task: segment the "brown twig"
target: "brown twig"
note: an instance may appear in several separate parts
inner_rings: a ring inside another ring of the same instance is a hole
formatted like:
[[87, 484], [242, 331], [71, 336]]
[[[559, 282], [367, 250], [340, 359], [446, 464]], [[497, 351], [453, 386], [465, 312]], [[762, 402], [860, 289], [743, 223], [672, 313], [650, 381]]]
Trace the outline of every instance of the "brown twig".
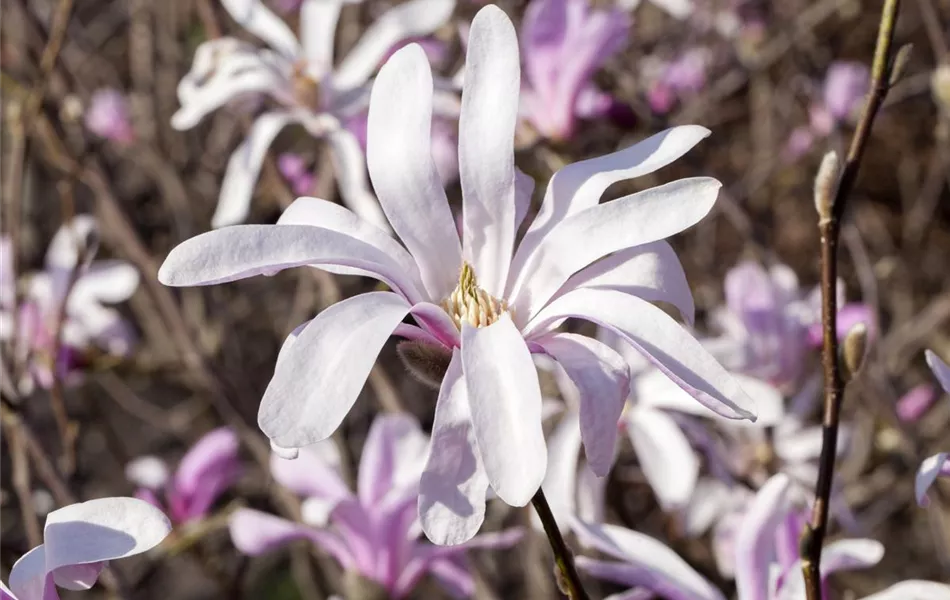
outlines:
[[542, 489], [539, 489], [531, 501], [541, 521], [551, 547], [560, 576], [558, 580], [559, 586], [571, 600], [589, 600], [589, 596], [583, 587], [575, 565], [573, 555], [563, 538]]
[[5, 428], [7, 445], [11, 456], [12, 484], [17, 497], [23, 523], [30, 546], [35, 547], [43, 543], [42, 532], [37, 515], [33, 507], [32, 496], [31, 474], [24, 441], [15, 428]]
[[837, 186], [822, 184], [821, 177], [834, 177], [836, 173], [819, 173], [819, 180], [816, 186], [816, 204], [819, 214], [819, 226], [821, 241], [821, 292], [823, 340], [822, 361], [825, 384], [822, 446], [811, 521], [806, 525], [801, 538], [800, 553], [808, 600], [822, 600], [820, 566], [823, 541], [827, 530], [830, 497], [835, 463], [841, 404], [844, 382], [838, 350], [836, 285], [837, 281], [837, 253], [840, 230], [847, 199], [853, 187], [875, 117], [896, 75], [891, 64], [891, 48], [900, 0], [887, 0], [882, 13], [872, 69], [871, 88], [860, 120], [854, 134]]

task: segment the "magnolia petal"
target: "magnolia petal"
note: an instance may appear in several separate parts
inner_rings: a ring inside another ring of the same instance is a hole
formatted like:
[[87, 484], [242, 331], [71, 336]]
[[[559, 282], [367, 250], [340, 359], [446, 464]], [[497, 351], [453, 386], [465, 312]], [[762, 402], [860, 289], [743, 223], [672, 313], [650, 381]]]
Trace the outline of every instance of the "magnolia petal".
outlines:
[[915, 494], [918, 505], [925, 507], [929, 505], [929, 499], [927, 495], [928, 490], [935, 482], [938, 476], [944, 473], [946, 469], [948, 460], [950, 460], [950, 452], [941, 452], [929, 457], [922, 462], [917, 472], [915, 479]]
[[481, 465], [472, 424], [467, 390], [462, 368], [462, 356], [456, 348], [442, 383], [436, 407], [428, 458], [421, 478], [418, 507], [421, 524], [428, 539], [439, 545], [456, 545], [471, 539], [476, 534], [484, 519], [485, 499], [489, 483], [487, 475]]
[[354, 562], [352, 557], [344, 542], [331, 533], [324, 531], [317, 531], [308, 526], [297, 523], [257, 510], [245, 508], [239, 508], [231, 513], [228, 524], [232, 542], [240, 552], [252, 556], [263, 554], [297, 539], [308, 539], [317, 544], [339, 561], [344, 569], [350, 568]]
[[929, 349], [925, 351], [925, 358], [928, 365], [931, 369], [934, 375], [946, 393], [950, 394], [950, 366], [936, 355], [933, 351]]
[[[567, 412], [548, 437], [548, 466], [542, 486], [552, 513], [559, 528], [563, 533], [570, 528], [570, 519], [576, 512], [577, 484], [577, 476], [581, 442], [579, 414], [573, 410]], [[532, 522], [539, 531], [543, 524], [533, 511]]]
[[559, 333], [537, 340], [544, 350], [558, 361], [579, 391], [580, 407], [580, 428], [588, 463], [596, 475], [605, 477], [613, 463], [618, 429], [617, 424], [629, 393], [630, 375], [629, 367], [619, 354], [608, 346], [592, 338], [570, 333]]
[[371, 427], [363, 448], [359, 467], [357, 487], [360, 500], [363, 506], [369, 510], [394, 494], [401, 496], [408, 492], [414, 494], [423, 469], [428, 440], [415, 418], [407, 414], [387, 414], [376, 417]]
[[679, 180], [606, 203], [590, 207], [561, 222], [541, 241], [521, 271], [509, 297], [513, 299], [516, 313], [528, 318], [545, 305], [564, 283], [577, 271], [614, 252], [663, 239], [692, 226], [708, 214], [716, 200], [721, 184], [712, 178], [699, 177]]
[[885, 551], [884, 545], [873, 539], [845, 539], [832, 542], [823, 548], [821, 559], [821, 572], [823, 576], [842, 570], [847, 570], [870, 567], [876, 565], [883, 558]]
[[211, 224], [214, 229], [243, 222], [248, 216], [251, 200], [262, 165], [268, 149], [276, 136], [286, 125], [294, 120], [290, 113], [264, 113], [256, 119], [242, 142], [230, 157], [220, 191], [218, 202]]
[[105, 561], [78, 565], [71, 565], [59, 568], [52, 572], [53, 580], [56, 586], [75, 591], [81, 591], [91, 589], [95, 584], [99, 576], [106, 565]]
[[182, 458], [174, 477], [175, 487], [177, 491], [189, 496], [197, 493], [200, 487], [207, 484], [207, 479], [222, 470], [230, 470], [238, 466], [239, 439], [234, 431], [227, 427], [220, 427], [204, 435]]
[[0, 580], [0, 600], [18, 600], [13, 594], [11, 590]]
[[145, 455], [137, 458], [129, 462], [125, 468], [125, 476], [127, 480], [141, 487], [151, 490], [158, 490], [165, 486], [169, 480], [171, 475], [167, 464], [157, 456]]
[[693, 124], [671, 128], [656, 134], [632, 146], [607, 155], [573, 163], [564, 167], [555, 173], [547, 187], [540, 211], [522, 241], [514, 262], [513, 269], [521, 267], [543, 238], [559, 223], [573, 214], [597, 205], [605, 190], [613, 183], [646, 175], [663, 167], [678, 159], [711, 133], [708, 129]]
[[284, 269], [304, 265], [357, 268], [374, 275], [388, 285], [404, 294], [411, 301], [418, 301], [419, 294], [411, 280], [394, 260], [383, 252], [362, 241], [332, 230], [309, 226], [238, 225], [204, 233], [179, 244], [167, 256], [158, 273], [159, 280], [166, 285], [177, 287], [223, 283], [261, 274], [272, 275]]
[[747, 511], [736, 534], [735, 551], [736, 568], [735, 579], [739, 596], [753, 600], [764, 600], [769, 598], [769, 587], [768, 574], [771, 561], [775, 530], [786, 514], [789, 507], [788, 495], [792, 482], [786, 475], [779, 473], [771, 477], [758, 491]]
[[677, 510], [686, 506], [695, 489], [699, 474], [699, 461], [688, 439], [673, 419], [663, 412], [639, 406], [635, 406], [624, 413], [628, 435], [636, 453], [644, 475], [656, 494], [660, 506], [666, 511]]
[[639, 298], [613, 290], [578, 289], [555, 300], [536, 316], [525, 328], [529, 331], [543, 328], [546, 324], [569, 317], [576, 317], [594, 322], [619, 334], [629, 343], [633, 345], [657, 367], [700, 402], [721, 416], [732, 419], [754, 419], [754, 403], [736, 381], [702, 346], [699, 342], [662, 310]]
[[353, 133], [346, 129], [339, 128], [329, 131], [327, 138], [332, 151], [331, 156], [343, 202], [359, 216], [382, 229], [389, 231], [389, 224], [375, 196], [371, 190], [367, 181], [365, 158], [358, 140]]
[[326, 439], [335, 431], [356, 400], [383, 345], [409, 311], [409, 306], [402, 297], [390, 292], [372, 292], [349, 298], [331, 306], [315, 317], [296, 339], [276, 368], [262, 400], [258, 417], [260, 429], [278, 445], [284, 447], [301, 447]]
[[521, 82], [518, 43], [513, 25], [503, 11], [491, 4], [480, 10], [472, 22], [466, 54], [466, 70], [459, 123], [459, 151], [460, 179], [463, 196], [463, 256], [474, 268], [482, 288], [493, 296], [503, 297], [515, 236], [515, 190], [514, 135], [518, 117], [518, 99]]
[[[639, 586], [639, 582], [644, 579], [642, 568], [624, 563], [613, 562], [591, 559], [580, 555], [576, 560], [576, 565], [578, 569], [594, 578], [627, 586]], [[644, 587], [635, 587], [625, 592], [608, 596], [604, 600], [653, 600], [656, 596], [654, 591]], [[683, 597], [678, 590], [668, 590], [668, 595], [663, 596], [675, 600], [679, 600]]]
[[344, 90], [353, 89], [367, 81], [389, 51], [400, 42], [409, 38], [426, 36], [432, 33], [448, 21], [455, 7], [455, 0], [411, 0], [386, 11], [366, 30], [356, 45], [343, 60], [334, 75], [333, 83], [336, 88]]
[[[17, 600], [59, 600], [52, 581], [48, 581], [48, 571], [46, 565], [45, 547], [41, 544], [27, 552], [14, 563], [9, 576], [10, 589]], [[52, 594], [46, 594], [51, 587]]]
[[122, 261], [114, 260], [94, 261], [79, 277], [75, 283], [70, 296], [70, 309], [75, 308], [77, 303], [93, 301], [112, 303], [116, 303], [124, 301], [131, 297], [138, 287], [140, 279], [138, 271], [133, 265]]
[[[351, 497], [352, 493], [341, 477], [341, 458], [335, 440], [329, 439], [301, 448], [297, 457], [289, 460], [280, 456], [277, 452], [272, 453], [270, 460], [270, 472], [276, 481], [296, 494], [311, 499], [324, 500], [330, 511], [340, 502]], [[309, 524], [318, 525], [308, 520]]]
[[503, 501], [512, 506], [525, 506], [541, 486], [546, 470], [547, 452], [541, 421], [542, 400], [536, 371], [528, 347], [506, 312], [492, 325], [476, 329], [463, 322], [461, 357], [475, 435], [484, 467], [492, 488]]
[[300, 7], [300, 39], [303, 49], [303, 53], [310, 69], [316, 69], [318, 73], [310, 72], [311, 76], [318, 76], [330, 71], [333, 65], [334, 44], [336, 40], [335, 33], [340, 13], [344, 2], [340, 0], [302, 0]]
[[237, 23], [288, 58], [294, 58], [301, 52], [295, 35], [285, 22], [267, 8], [262, 0], [220, 0], [223, 6]]
[[382, 68], [374, 84], [368, 119], [367, 160], [370, 176], [382, 207], [394, 229], [414, 257], [431, 299], [442, 299], [455, 288], [461, 263], [461, 247], [438, 171], [432, 159], [430, 134], [432, 85], [431, 73], [425, 53], [419, 45], [412, 44], [397, 51]]
[[531, 204], [533, 194], [536, 184], [534, 178], [528, 175], [516, 167], [515, 180], [515, 230], [518, 230], [526, 217]]
[[575, 519], [574, 530], [582, 545], [594, 548], [625, 562], [625, 567], [629, 568], [628, 577], [623, 583], [630, 585], [641, 585], [664, 597], [697, 600], [724, 600], [723, 595], [672, 550], [658, 540], [640, 533], [614, 525], [587, 523]]
[[98, 226], [96, 220], [90, 215], [80, 214], [59, 228], [50, 243], [45, 256], [45, 265], [49, 271], [56, 270], [70, 270], [74, 268], [79, 260], [80, 250], [84, 248], [95, 249], [98, 243]]
[[266, 67], [263, 63], [259, 63], [256, 68], [250, 68], [227, 77], [215, 75], [212, 80], [202, 87], [200, 93], [194, 93], [171, 117], [171, 128], [180, 131], [187, 130], [197, 125], [205, 116], [228, 102], [249, 94], [274, 93], [286, 87], [286, 82], [278, 71]]
[[376, 248], [393, 259], [405, 273], [411, 275], [421, 290], [421, 280], [418, 274], [418, 268], [411, 254], [393, 238], [389, 231], [361, 217], [354, 212], [338, 204], [321, 199], [310, 197], [300, 197], [284, 210], [277, 222], [280, 225], [309, 225], [339, 232], [364, 242]]
[[672, 247], [664, 241], [658, 241], [621, 251], [588, 266], [571, 276], [561, 289], [567, 291], [581, 287], [613, 289], [637, 296], [651, 302], [666, 302], [676, 307], [685, 322], [690, 325], [694, 324], [695, 308], [692, 294], [681, 264]]
[[919, 580], [906, 580], [869, 596], [865, 596], [862, 600], [950, 600], [950, 585], [936, 582]]

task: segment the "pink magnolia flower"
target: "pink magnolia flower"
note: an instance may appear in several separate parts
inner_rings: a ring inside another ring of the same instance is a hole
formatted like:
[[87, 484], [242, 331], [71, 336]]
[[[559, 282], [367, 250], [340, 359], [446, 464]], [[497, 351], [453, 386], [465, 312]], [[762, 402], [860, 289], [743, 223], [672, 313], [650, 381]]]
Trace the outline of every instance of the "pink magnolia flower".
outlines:
[[460, 597], [470, 597], [474, 592], [474, 582], [464, 561], [468, 548], [506, 548], [520, 540], [521, 531], [517, 529], [475, 537], [463, 545], [451, 547], [433, 546], [419, 541], [420, 529], [416, 507], [420, 477], [425, 463], [427, 440], [413, 417], [399, 414], [376, 417], [365, 443], [359, 468], [356, 494], [351, 491], [340, 475], [340, 458], [335, 442], [327, 440], [302, 449], [298, 458], [289, 461], [274, 453], [271, 463], [272, 474], [277, 481], [305, 498], [302, 508], [304, 525], [256, 510], [239, 508], [230, 519], [231, 538], [241, 552], [258, 555], [294, 539], [309, 539], [335, 558], [344, 569], [380, 585], [394, 599], [406, 597], [425, 574], [430, 573], [449, 590]]
[[135, 495], [140, 498], [167, 512], [174, 524], [178, 525], [201, 519], [207, 516], [217, 498], [240, 477], [243, 470], [238, 457], [239, 441], [235, 433], [227, 427], [213, 430], [205, 435], [183, 456], [173, 477], [169, 473], [168, 465], [156, 456], [143, 456], [129, 463], [126, 468], [126, 478], [140, 486]]
[[[926, 506], [930, 503], [926, 493], [939, 476], [950, 476], [950, 452], [940, 452], [924, 460], [918, 470], [915, 483], [915, 492], [918, 504], [922, 506]], [[950, 393], [950, 366], [941, 359], [931, 350], [926, 350], [925, 355], [926, 361], [945, 393]]]
[[99, 89], [92, 96], [85, 114], [85, 125], [91, 132], [100, 137], [124, 144], [132, 142], [135, 137], [131, 121], [127, 99], [120, 91], [113, 89]]
[[[18, 383], [23, 393], [27, 393], [36, 385], [46, 389], [52, 386], [54, 373], [63, 379], [80, 374], [94, 349], [122, 358], [131, 351], [135, 336], [131, 327], [116, 310], [103, 305], [121, 302], [132, 296], [139, 284], [138, 271], [130, 264], [116, 260], [94, 261], [79, 265], [77, 277], [71, 288], [69, 282], [80, 258], [79, 246], [88, 246], [85, 256], [89, 259], [94, 255], [97, 241], [97, 225], [92, 217], [80, 215], [57, 231], [47, 250], [44, 270], [28, 274], [21, 279], [26, 291], [19, 305], [15, 305], [17, 280], [12, 268], [14, 251], [8, 238], [0, 239], [0, 340], [12, 340], [16, 359], [25, 363], [27, 371]], [[53, 356], [59, 311], [65, 302], [59, 355]]]
[[647, 98], [651, 108], [656, 114], [667, 114], [681, 98], [694, 95], [706, 86], [706, 75], [711, 57], [711, 53], [706, 48], [693, 48], [687, 50], [674, 60], [653, 66], [651, 70], [655, 72], [647, 94]]
[[143, 501], [133, 498], [112, 497], [92, 500], [64, 507], [48, 513], [43, 534], [43, 543], [23, 555], [10, 570], [9, 589], [0, 582], [0, 600], [59, 600], [58, 587], [76, 591], [91, 589], [107, 562], [146, 552], [160, 543], [172, 530], [168, 520], [158, 509]]
[[[354, 136], [341, 124], [365, 109], [370, 78], [387, 51], [403, 39], [428, 35], [448, 21], [455, 6], [454, 0], [412, 0], [389, 9], [370, 27], [346, 57], [334, 68], [335, 29], [342, 6], [349, 0], [301, 0], [299, 41], [286, 24], [259, 0], [222, 0], [222, 4], [236, 22], [270, 46], [264, 50], [229, 36], [205, 42], [197, 49], [191, 71], [181, 80], [177, 91], [181, 107], [172, 118], [172, 126], [179, 130], [191, 129], [211, 111], [231, 101], [270, 98], [278, 107], [261, 114], [229, 160], [212, 226], [219, 227], [244, 221], [266, 151], [282, 128], [297, 123], [313, 136], [328, 140], [343, 201], [365, 220], [386, 228], [387, 222], [366, 182], [364, 157]], [[450, 112], [457, 113], [453, 94], [449, 94]]]
[[332, 306], [292, 332], [279, 354], [274, 374], [262, 401], [257, 423], [275, 446], [292, 450], [329, 438], [352, 407], [384, 343], [393, 334], [413, 341], [446, 369], [435, 410], [429, 458], [421, 482], [419, 509], [425, 534], [438, 543], [460, 543], [475, 535], [483, 519], [487, 488], [511, 506], [525, 506], [541, 486], [548, 462], [541, 420], [541, 394], [531, 352], [546, 352], [561, 364], [581, 391], [581, 434], [591, 468], [601, 477], [609, 471], [629, 373], [615, 351], [596, 340], [556, 330], [567, 318], [578, 317], [612, 329], [709, 408], [728, 418], [754, 418], [752, 400], [689, 332], [650, 301], [684, 302], [663, 287], [672, 253], [657, 253], [655, 243], [694, 224], [711, 210], [721, 184], [709, 178], [684, 179], [599, 205], [600, 197], [611, 183], [648, 173], [673, 161], [709, 134], [702, 126], [675, 127], [619, 152], [567, 166], [553, 176], [539, 214], [517, 247], [514, 237], [526, 212], [531, 187], [515, 169], [513, 151], [520, 83], [518, 47], [513, 25], [499, 8], [487, 6], [472, 23], [459, 126], [459, 151], [464, 225], [461, 240], [432, 158], [430, 135], [432, 80], [423, 50], [413, 45], [398, 51], [380, 71], [373, 88], [368, 119], [368, 167], [378, 197], [403, 246], [385, 232], [336, 205], [312, 198], [299, 198], [274, 225], [232, 227], [199, 235], [173, 249], [160, 270], [160, 281], [173, 286], [210, 285], [303, 265], [378, 278], [393, 291], [360, 294]]
[[523, 116], [542, 136], [557, 140], [569, 139], [573, 135], [577, 118], [597, 118], [609, 112], [614, 103], [612, 98], [595, 87], [591, 77], [609, 58], [621, 50], [627, 41], [630, 25], [629, 16], [617, 9], [593, 9], [588, 0], [533, 0], [527, 7], [521, 29], [524, 77], [521, 95], [521, 108]]
[[934, 385], [928, 384], [921, 384], [911, 389], [899, 399], [895, 407], [898, 418], [905, 423], [912, 423], [918, 421], [927, 411], [937, 398], [938, 392]]
[[297, 154], [291, 153], [283, 153], [278, 156], [277, 165], [278, 169], [283, 177], [288, 181], [292, 190], [295, 195], [305, 195], [314, 189], [316, 178], [312, 170], [308, 168], [303, 157]]

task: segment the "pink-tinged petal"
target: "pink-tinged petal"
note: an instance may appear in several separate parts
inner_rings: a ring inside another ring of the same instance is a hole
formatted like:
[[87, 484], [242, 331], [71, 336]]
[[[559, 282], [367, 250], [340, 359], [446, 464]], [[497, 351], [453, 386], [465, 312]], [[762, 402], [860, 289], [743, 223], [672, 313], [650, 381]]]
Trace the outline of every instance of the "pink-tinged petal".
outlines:
[[240, 445], [237, 435], [229, 428], [223, 427], [211, 431], [200, 439], [182, 459], [174, 477], [174, 494], [186, 502], [188, 513], [186, 518], [197, 518], [205, 515], [219, 496], [238, 479], [242, 471], [238, 455]]
[[378, 278], [391, 287], [403, 293], [411, 302], [418, 301], [420, 297], [410, 274], [404, 273], [397, 262], [380, 250], [362, 241], [338, 232], [313, 226], [289, 225], [239, 225], [204, 233], [180, 244], [169, 253], [159, 271], [159, 280], [166, 285], [178, 287], [223, 283], [261, 274], [271, 275], [287, 268], [307, 265], [325, 267], [329, 270], [339, 267], [361, 270]]
[[262, 0], [222, 0], [222, 5], [237, 23], [288, 58], [294, 58], [301, 52], [296, 37], [286, 23], [267, 8]]
[[329, 532], [315, 530], [308, 526], [300, 524], [266, 513], [252, 509], [240, 508], [232, 513], [229, 520], [229, 531], [233, 542], [238, 551], [253, 556], [263, 554], [297, 539], [309, 539], [318, 545], [340, 562], [342, 568], [348, 568], [353, 565], [353, 560], [344, 542]]
[[59, 568], [52, 572], [53, 580], [56, 586], [75, 591], [81, 591], [91, 589], [95, 584], [100, 574], [106, 565], [105, 562], [92, 563], [77, 565], [71, 565]]
[[359, 467], [357, 488], [361, 503], [368, 509], [385, 501], [393, 502], [392, 496], [403, 497], [408, 493], [414, 495], [423, 469], [428, 444], [428, 440], [415, 418], [407, 414], [387, 414], [376, 417], [371, 427], [363, 448]]
[[20, 557], [14, 564], [9, 574], [10, 589], [17, 600], [59, 600], [52, 579], [46, 567], [46, 558], [44, 545], [39, 545]]
[[664, 302], [672, 305], [678, 309], [683, 320], [690, 325], [694, 324], [695, 308], [693, 297], [681, 264], [672, 247], [664, 241], [658, 241], [621, 251], [594, 263], [572, 275], [562, 287], [563, 292], [581, 287], [613, 289], [640, 297], [651, 302]]
[[630, 370], [622, 356], [608, 346], [592, 338], [570, 333], [556, 333], [537, 340], [547, 353], [557, 360], [579, 391], [580, 407], [580, 429], [588, 463], [596, 475], [605, 477], [613, 464], [618, 422], [630, 389]]
[[468, 395], [462, 372], [462, 356], [456, 348], [442, 383], [436, 407], [428, 458], [421, 478], [418, 507], [421, 524], [427, 537], [438, 545], [456, 545], [471, 539], [478, 531], [484, 518], [485, 500], [489, 482], [481, 464], [472, 424]]
[[447, 347], [458, 347], [461, 343], [460, 332], [454, 323], [441, 306], [426, 302], [416, 303], [412, 308], [411, 314], [423, 329]]
[[422, 287], [416, 263], [411, 254], [391, 236], [388, 231], [361, 217], [352, 211], [338, 204], [311, 197], [299, 197], [280, 215], [277, 225], [308, 225], [336, 231], [371, 245], [394, 260], [405, 274], [410, 276], [418, 288]]
[[612, 253], [663, 239], [692, 226], [708, 214], [716, 200], [721, 184], [714, 179], [701, 177], [679, 180], [586, 209], [561, 222], [540, 242], [523, 269], [510, 297], [514, 299], [515, 313], [529, 318], [542, 308], [571, 276], [579, 270]]
[[517, 231], [523, 222], [527, 214], [530, 207], [533, 194], [536, 184], [534, 178], [528, 175], [516, 167], [515, 186], [515, 230]]
[[312, 320], [296, 339], [276, 368], [262, 400], [258, 416], [258, 423], [263, 432], [278, 445], [284, 447], [301, 447], [326, 439], [335, 431], [354, 403], [381, 349], [396, 327], [411, 309], [402, 297], [390, 292], [373, 292], [352, 297], [329, 307]]
[[[644, 577], [642, 568], [624, 563], [612, 562], [593, 559], [580, 555], [576, 559], [576, 565], [581, 572], [600, 580], [627, 586], [639, 586]], [[637, 600], [650, 600], [656, 597], [654, 591], [641, 587], [636, 587], [623, 593], [609, 596], [606, 600], [628, 599]], [[669, 598], [679, 598], [674, 595]]]
[[825, 106], [836, 120], [846, 120], [851, 117], [866, 95], [870, 86], [870, 69], [866, 65], [856, 62], [837, 61], [829, 67], [824, 85], [823, 96]]
[[284, 127], [295, 120], [290, 114], [279, 112], [264, 113], [254, 121], [245, 138], [230, 157], [221, 187], [217, 206], [211, 222], [213, 229], [243, 222], [247, 218], [253, 194], [263, 161], [273, 140]]
[[780, 473], [771, 477], [757, 493], [741, 522], [736, 537], [736, 570], [735, 577], [738, 593], [743, 599], [756, 600], [768, 600], [769, 596], [768, 573], [773, 554], [774, 534], [789, 507], [789, 491], [793, 482], [785, 475]]
[[931, 350], [925, 350], [925, 358], [927, 363], [934, 375], [946, 393], [950, 394], [950, 366], [939, 357]]
[[368, 133], [367, 160], [370, 176], [382, 207], [393, 227], [414, 257], [430, 297], [438, 301], [449, 294], [456, 284], [461, 263], [461, 247], [441, 181], [432, 158], [430, 133], [432, 85], [431, 71], [424, 53], [418, 45], [412, 44], [396, 52], [382, 68], [374, 83], [368, 118]]
[[150, 490], [158, 490], [164, 487], [169, 480], [170, 476], [170, 472], [167, 464], [161, 459], [156, 456], [147, 455], [139, 457], [131, 461], [126, 465], [125, 472], [126, 479], [137, 485]]
[[13, 592], [2, 582], [0, 582], [0, 600], [19, 600], [13, 594]]
[[331, 158], [337, 178], [342, 200], [351, 210], [364, 219], [382, 229], [389, 231], [389, 223], [368, 183], [364, 153], [355, 135], [347, 129], [335, 128], [329, 132], [327, 137], [331, 150]]
[[580, 519], [591, 522], [603, 522], [605, 518], [605, 492], [608, 481], [606, 477], [597, 477], [590, 468], [582, 462], [577, 474], [577, 505], [576, 514]]
[[918, 505], [925, 507], [929, 505], [929, 499], [926, 494], [930, 488], [935, 482], [939, 475], [947, 475], [946, 471], [950, 471], [950, 453], [946, 452], [941, 452], [929, 457], [922, 462], [917, 472], [915, 479], [915, 494]]
[[311, 71], [311, 76], [316, 76], [319, 81], [320, 76], [332, 69], [336, 28], [344, 1], [338, 0], [307, 0], [300, 3], [300, 41], [303, 48], [303, 54], [308, 62], [308, 67]]
[[472, 598], [477, 588], [473, 577], [464, 561], [457, 558], [443, 558], [430, 562], [428, 569], [429, 573], [455, 598]]
[[691, 537], [698, 537], [707, 531], [717, 519], [727, 511], [733, 497], [729, 485], [717, 479], [706, 477], [699, 480], [694, 489], [694, 493], [683, 513], [685, 533]]
[[77, 308], [76, 303], [95, 301], [109, 303], [116, 303], [124, 301], [130, 298], [138, 287], [140, 279], [138, 271], [133, 265], [122, 261], [114, 260], [102, 260], [91, 263], [87, 269], [83, 271], [75, 283], [70, 298], [70, 309]]
[[[332, 440], [325, 440], [300, 449], [298, 457], [290, 460], [280, 457], [277, 453], [273, 453], [270, 459], [270, 472], [277, 482], [300, 496], [319, 499], [326, 502], [329, 511], [340, 502], [352, 497], [352, 493], [341, 477], [341, 460], [336, 442]], [[317, 524], [308, 519], [311, 524]]]
[[474, 267], [480, 286], [494, 297], [503, 297], [515, 239], [515, 189], [514, 136], [518, 115], [518, 97], [520, 85], [520, 68], [517, 38], [510, 20], [499, 8], [489, 5], [480, 10], [472, 22], [466, 54], [466, 70], [459, 123], [459, 150], [460, 178], [463, 196], [463, 257]]
[[455, 6], [455, 0], [411, 0], [388, 10], [373, 22], [353, 48], [343, 60], [333, 76], [333, 86], [338, 89], [347, 90], [355, 88], [365, 83], [390, 49], [401, 41], [414, 37], [421, 37], [433, 33], [450, 19]]
[[612, 290], [579, 289], [571, 292], [554, 301], [536, 316], [527, 329], [541, 329], [548, 323], [570, 317], [575, 317], [594, 322], [615, 332], [635, 347], [659, 369], [704, 405], [720, 415], [732, 419], [755, 419], [753, 402], [735, 379], [684, 329], [663, 311], [642, 299]]
[[[45, 265], [48, 271], [62, 270], [67, 271], [75, 267], [79, 258], [79, 250], [84, 247], [94, 249], [98, 243], [98, 226], [96, 220], [90, 215], [80, 214], [59, 228], [50, 243], [45, 256]], [[54, 285], [54, 289], [60, 287]]]
[[654, 538], [618, 526], [575, 521], [574, 530], [582, 545], [599, 550], [626, 563], [627, 577], [622, 583], [629, 585], [641, 585], [664, 597], [687, 600], [724, 600], [722, 594], [672, 550]]
[[123, 144], [131, 143], [135, 137], [131, 119], [128, 100], [119, 90], [105, 88], [97, 90], [90, 99], [89, 105], [84, 114], [84, 123], [87, 129], [97, 136]]
[[[548, 465], [542, 487], [559, 529], [566, 532], [570, 527], [570, 519], [576, 514], [577, 486], [577, 473], [581, 447], [580, 422], [579, 414], [572, 410], [566, 413], [548, 437]], [[532, 511], [532, 522], [539, 531], [542, 525], [536, 514]]]
[[884, 544], [872, 539], [844, 539], [829, 543], [822, 551], [821, 564], [821, 572], [823, 577], [838, 571], [870, 567], [878, 564], [883, 557], [885, 552]]
[[865, 596], [862, 600], [950, 600], [950, 585], [931, 581], [913, 580], [906, 580], [869, 596]]
[[551, 87], [555, 84], [568, 32], [567, 5], [566, 0], [536, 0], [529, 3], [525, 11], [521, 26], [521, 43], [524, 56], [525, 76], [531, 87], [540, 97], [549, 96], [553, 91]]
[[512, 506], [525, 506], [540, 487], [546, 471], [547, 453], [541, 422], [541, 394], [536, 371], [529, 350], [509, 315], [505, 313], [492, 325], [476, 329], [463, 322], [461, 357], [475, 434], [481, 459], [492, 488], [503, 501]]
[[938, 393], [936, 387], [928, 383], [916, 386], [903, 395], [896, 404], [895, 408], [898, 418], [905, 423], [913, 423], [919, 420], [927, 411], [937, 398]]
[[570, 164], [556, 172], [549, 182], [540, 211], [520, 244], [512, 268], [514, 272], [522, 267], [539, 243], [555, 226], [566, 218], [583, 210], [597, 205], [604, 192], [611, 184], [651, 173], [675, 161], [710, 134], [709, 130], [701, 126], [687, 125], [672, 128], [654, 135], [632, 146], [610, 154]]
[[643, 473], [656, 495], [659, 504], [666, 511], [678, 510], [686, 506], [695, 489], [699, 474], [699, 461], [688, 439], [674, 420], [664, 412], [635, 405], [624, 413], [627, 433], [636, 453]]

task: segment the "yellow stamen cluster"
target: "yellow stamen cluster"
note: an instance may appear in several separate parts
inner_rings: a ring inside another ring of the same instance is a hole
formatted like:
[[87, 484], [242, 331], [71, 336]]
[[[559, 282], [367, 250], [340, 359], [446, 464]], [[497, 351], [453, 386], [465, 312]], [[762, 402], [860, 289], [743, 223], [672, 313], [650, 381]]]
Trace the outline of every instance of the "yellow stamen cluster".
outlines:
[[303, 61], [299, 61], [294, 66], [292, 77], [294, 99], [303, 107], [316, 110], [320, 108], [320, 88], [319, 83], [312, 78], [306, 71], [306, 63]]
[[503, 314], [509, 310], [505, 301], [494, 298], [478, 286], [474, 271], [468, 263], [463, 263], [460, 273], [458, 287], [441, 303], [442, 307], [452, 319], [456, 326], [461, 330], [462, 323], [466, 322], [475, 327], [484, 327], [492, 324]]

